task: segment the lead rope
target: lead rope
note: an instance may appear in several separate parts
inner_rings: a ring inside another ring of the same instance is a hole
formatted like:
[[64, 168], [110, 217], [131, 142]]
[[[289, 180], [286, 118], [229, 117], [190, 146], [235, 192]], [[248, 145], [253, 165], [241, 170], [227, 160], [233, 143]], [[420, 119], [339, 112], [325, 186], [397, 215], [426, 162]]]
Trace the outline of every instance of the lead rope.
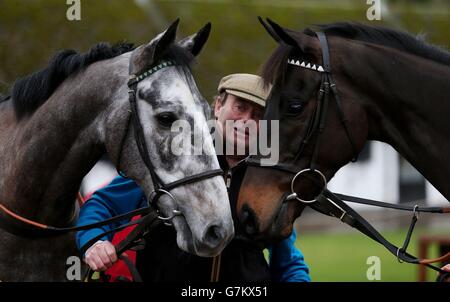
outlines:
[[[212, 267], [211, 271], [210, 282], [218, 282], [219, 280], [220, 272], [221, 258], [221, 254], [220, 254], [212, 258]], [[231, 182], [231, 170], [229, 170], [223, 173], [225, 174], [223, 175], [227, 189], [229, 189]]]
[[220, 254], [212, 258], [212, 266], [210, 282], [218, 282], [219, 280], [220, 270], [221, 258], [221, 254]]

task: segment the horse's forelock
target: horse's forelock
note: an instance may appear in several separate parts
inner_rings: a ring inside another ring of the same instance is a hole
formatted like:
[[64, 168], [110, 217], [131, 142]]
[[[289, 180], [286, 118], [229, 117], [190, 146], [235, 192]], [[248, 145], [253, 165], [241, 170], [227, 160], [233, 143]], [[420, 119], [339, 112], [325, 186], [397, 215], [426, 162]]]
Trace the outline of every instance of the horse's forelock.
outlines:
[[278, 47], [271, 55], [267, 61], [264, 64], [260, 73], [264, 81], [264, 85], [267, 87], [271, 84], [275, 84], [276, 80], [284, 79], [286, 71], [287, 61], [291, 52], [293, 48], [290, 46], [283, 43], [278, 46]]

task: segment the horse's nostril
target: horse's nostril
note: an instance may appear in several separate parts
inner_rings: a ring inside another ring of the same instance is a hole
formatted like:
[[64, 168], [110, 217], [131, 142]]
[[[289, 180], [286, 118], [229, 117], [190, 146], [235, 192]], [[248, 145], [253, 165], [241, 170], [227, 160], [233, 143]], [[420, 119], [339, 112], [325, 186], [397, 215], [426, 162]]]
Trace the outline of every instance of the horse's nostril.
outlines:
[[213, 248], [214, 248], [220, 245], [225, 238], [226, 235], [224, 229], [217, 225], [211, 225], [206, 231], [204, 237], [204, 242], [209, 246]]
[[250, 209], [246, 207], [246, 208], [243, 209], [241, 216], [241, 220], [244, 230], [247, 235], [255, 235], [258, 229], [257, 221], [254, 212]]
[[207, 238], [208, 238], [212, 241], [217, 241], [221, 240], [222, 236], [222, 234], [219, 227], [214, 225], [210, 227], [209, 228], [206, 233]]

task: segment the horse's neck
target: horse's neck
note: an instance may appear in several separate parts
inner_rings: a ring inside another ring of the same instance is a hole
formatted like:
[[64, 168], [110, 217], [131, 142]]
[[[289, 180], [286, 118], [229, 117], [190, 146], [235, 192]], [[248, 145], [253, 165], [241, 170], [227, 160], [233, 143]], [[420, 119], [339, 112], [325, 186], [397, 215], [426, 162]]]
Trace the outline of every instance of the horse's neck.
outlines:
[[86, 80], [82, 81], [80, 75], [73, 80], [63, 83], [58, 89], [41, 107], [28, 118], [19, 122], [11, 131], [11, 139], [1, 161], [8, 164], [0, 174], [3, 181], [0, 188], [1, 196], [10, 208], [22, 215], [45, 223], [64, 224], [72, 217], [76, 193], [83, 177], [95, 163], [103, 153], [104, 149], [98, 125], [102, 123], [103, 114], [107, 102], [102, 98], [109, 93], [102, 91], [104, 84], [95, 85]]
[[[367, 72], [371, 74], [376, 74], [380, 77], [368, 81], [372, 86], [366, 93], [365, 98], [370, 120], [369, 133], [370, 138], [383, 141], [390, 144], [431, 182], [446, 198], [450, 200], [450, 188], [447, 181], [450, 176], [450, 124], [450, 105], [448, 101], [450, 90], [448, 83], [450, 76], [450, 67], [421, 58], [415, 58], [411, 55], [400, 56], [396, 54], [391, 57], [378, 58]], [[390, 67], [381, 72], [383, 62], [390, 62]]]

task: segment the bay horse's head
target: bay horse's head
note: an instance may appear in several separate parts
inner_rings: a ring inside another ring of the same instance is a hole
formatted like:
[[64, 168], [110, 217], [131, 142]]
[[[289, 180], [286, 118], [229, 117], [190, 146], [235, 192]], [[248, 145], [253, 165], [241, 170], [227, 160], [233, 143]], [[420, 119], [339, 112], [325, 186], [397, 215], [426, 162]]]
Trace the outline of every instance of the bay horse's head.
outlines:
[[149, 43], [136, 48], [129, 56], [129, 87], [121, 90], [108, 119], [105, 132], [107, 149], [118, 168], [140, 185], [147, 197], [160, 211], [160, 215], [170, 219], [177, 232], [177, 243], [181, 249], [200, 256], [211, 256], [220, 252], [233, 236], [234, 232], [227, 192], [210, 134], [210, 128], [208, 123], [210, 112], [209, 106], [198, 90], [189, 67], [194, 58], [201, 50], [209, 35], [210, 25], [206, 25], [196, 34], [176, 43], [175, 39], [178, 20], [165, 31], [157, 36]]
[[[340, 51], [343, 42], [330, 38], [330, 47], [331, 64], [341, 98], [344, 102], [338, 105], [332, 91], [337, 87], [329, 84], [329, 79], [324, 77], [330, 66], [323, 66], [323, 49], [317, 36], [312, 32], [303, 33], [285, 29], [268, 19], [269, 25], [261, 20], [269, 34], [280, 44], [265, 64], [263, 70], [263, 78], [274, 85], [268, 100], [264, 120], [279, 120], [279, 133], [270, 133], [270, 135], [279, 135], [279, 163], [273, 167], [259, 167], [258, 164], [248, 167], [240, 191], [237, 207], [237, 213], [244, 231], [253, 237], [272, 241], [288, 236], [292, 230], [294, 220], [299, 216], [307, 203], [316, 199], [328, 181], [340, 167], [346, 164], [359, 153], [367, 137], [368, 126], [363, 109], [355, 100], [354, 96], [349, 96], [347, 87], [340, 82], [343, 76], [341, 62], [346, 53]], [[248, 163], [257, 162], [258, 157], [251, 157]], [[329, 93], [326, 102], [323, 95]]]

